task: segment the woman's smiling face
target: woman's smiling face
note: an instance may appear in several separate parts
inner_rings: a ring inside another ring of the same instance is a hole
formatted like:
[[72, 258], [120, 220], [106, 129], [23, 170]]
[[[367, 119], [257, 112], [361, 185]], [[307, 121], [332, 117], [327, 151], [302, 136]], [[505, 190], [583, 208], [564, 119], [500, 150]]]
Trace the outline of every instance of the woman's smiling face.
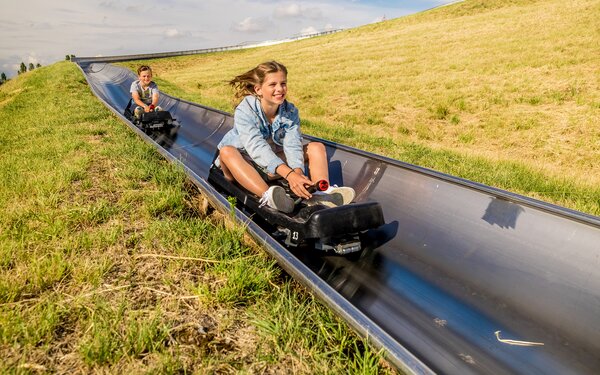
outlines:
[[264, 101], [272, 105], [279, 105], [283, 103], [286, 97], [287, 91], [287, 75], [282, 71], [271, 73], [267, 73], [262, 84], [254, 86], [256, 94]]

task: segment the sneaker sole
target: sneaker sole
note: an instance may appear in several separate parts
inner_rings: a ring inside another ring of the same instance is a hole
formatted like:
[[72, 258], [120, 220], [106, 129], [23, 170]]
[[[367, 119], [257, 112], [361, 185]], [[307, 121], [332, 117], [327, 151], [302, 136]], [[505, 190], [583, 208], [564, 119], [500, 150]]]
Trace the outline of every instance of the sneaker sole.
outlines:
[[339, 194], [332, 195], [330, 194], [326, 194], [322, 195], [313, 195], [313, 197], [309, 199], [305, 200], [305, 202], [308, 206], [321, 205], [328, 207], [335, 207], [339, 206], [343, 204], [343, 197]]
[[343, 205], [351, 203], [353, 201], [355, 197], [355, 190], [349, 187], [333, 187], [329, 195], [336, 195], [342, 197], [339, 199], [343, 202], [337, 205]]
[[294, 208], [294, 200], [286, 194], [285, 189], [278, 187], [273, 190], [273, 196], [272, 194], [273, 203], [275, 207], [274, 208], [280, 211], [285, 213], [289, 213], [293, 212]]

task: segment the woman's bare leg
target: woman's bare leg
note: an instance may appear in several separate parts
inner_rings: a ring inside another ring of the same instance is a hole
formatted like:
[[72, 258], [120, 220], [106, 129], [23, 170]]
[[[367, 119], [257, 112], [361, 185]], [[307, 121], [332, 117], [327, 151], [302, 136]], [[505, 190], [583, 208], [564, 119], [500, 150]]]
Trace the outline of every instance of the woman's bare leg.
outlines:
[[222, 169], [225, 176], [230, 181], [235, 180], [246, 189], [258, 196], [261, 197], [268, 188], [268, 186], [253, 166], [247, 162], [237, 148], [230, 146], [224, 146], [220, 151], [219, 157]]
[[308, 161], [309, 175], [312, 182], [315, 183], [320, 180], [325, 180], [329, 182], [328, 164], [325, 146], [321, 143], [317, 142], [309, 142], [305, 147], [305, 157]]
[[[311, 181], [315, 183], [320, 180], [325, 180], [329, 183], [328, 163], [325, 146], [321, 143], [317, 142], [310, 142], [305, 148], [305, 156], [308, 160]], [[349, 187], [343, 187], [331, 186], [326, 191], [328, 198], [324, 198], [324, 196], [319, 196], [320, 204], [323, 204], [323, 199], [325, 199], [337, 206], [350, 203], [352, 202], [355, 196], [355, 191]]]

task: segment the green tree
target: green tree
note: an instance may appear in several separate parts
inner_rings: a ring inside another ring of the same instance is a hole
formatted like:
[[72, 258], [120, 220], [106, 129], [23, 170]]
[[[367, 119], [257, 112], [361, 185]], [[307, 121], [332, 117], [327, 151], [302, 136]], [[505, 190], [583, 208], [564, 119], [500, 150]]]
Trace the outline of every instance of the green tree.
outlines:
[[35, 69], [35, 67], [33, 63], [29, 63], [28, 70], [31, 71]]
[[8, 80], [6, 75], [3, 71], [0, 76], [0, 82], [4, 83], [5, 82]]
[[68, 55], [65, 55], [65, 59], [66, 61], [70, 61], [71, 59], [70, 55], [66, 54]]
[[37, 63], [36, 66], [36, 68], [39, 68], [43, 66], [39, 63]]
[[24, 62], [21, 62], [19, 72], [18, 70], [18, 74], [19, 74], [23, 73], [27, 71], [27, 67]]

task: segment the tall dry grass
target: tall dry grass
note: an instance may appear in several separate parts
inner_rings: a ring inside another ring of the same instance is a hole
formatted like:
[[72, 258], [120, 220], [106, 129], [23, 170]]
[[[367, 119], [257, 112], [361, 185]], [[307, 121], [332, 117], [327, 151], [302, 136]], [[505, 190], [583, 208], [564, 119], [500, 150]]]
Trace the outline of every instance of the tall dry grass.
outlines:
[[[151, 61], [162, 85], [175, 95], [229, 111], [233, 109], [232, 94], [226, 81], [265, 60], [277, 59], [289, 67], [290, 98], [300, 109], [305, 132], [412, 162], [422, 162], [435, 169], [446, 168], [438, 162], [413, 159], [400, 149], [408, 147], [424, 147], [434, 152], [450, 152], [462, 158], [483, 158], [493, 166], [499, 163], [515, 163], [558, 183], [576, 184], [580, 189], [595, 189], [600, 183], [600, 31], [600, 0], [547, 1], [471, 0], [414, 15], [353, 29], [327, 36], [256, 49]], [[460, 176], [553, 201], [541, 191], [530, 191], [483, 176], [483, 171]], [[444, 169], [449, 173], [463, 172], [453, 169]], [[570, 205], [563, 200], [558, 199], [556, 203]], [[572, 194], [587, 195], [574, 189]]]

